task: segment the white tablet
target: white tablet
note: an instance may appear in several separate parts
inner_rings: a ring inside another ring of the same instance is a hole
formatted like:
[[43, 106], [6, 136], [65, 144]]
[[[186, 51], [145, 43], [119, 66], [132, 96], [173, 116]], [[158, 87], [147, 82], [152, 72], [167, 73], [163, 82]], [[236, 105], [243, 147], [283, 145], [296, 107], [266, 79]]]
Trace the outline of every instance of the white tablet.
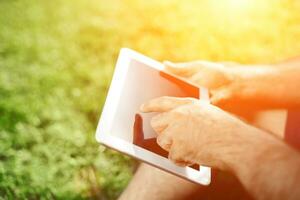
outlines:
[[150, 125], [150, 120], [153, 114], [141, 113], [139, 110], [140, 105], [145, 102], [156, 97], [165, 96], [188, 97], [198, 98], [209, 103], [209, 96], [206, 88], [200, 88], [177, 77], [163, 71], [163, 67], [162, 63], [158, 62], [129, 49], [122, 49], [119, 56], [111, 84], [98, 126], [96, 134], [97, 141], [109, 147], [138, 159], [156, 167], [199, 184], [206, 185], [210, 184], [211, 178], [211, 168], [204, 166], [180, 167], [171, 162], [167, 157], [168, 153], [159, 147], [156, 142], [156, 134], [152, 129]]

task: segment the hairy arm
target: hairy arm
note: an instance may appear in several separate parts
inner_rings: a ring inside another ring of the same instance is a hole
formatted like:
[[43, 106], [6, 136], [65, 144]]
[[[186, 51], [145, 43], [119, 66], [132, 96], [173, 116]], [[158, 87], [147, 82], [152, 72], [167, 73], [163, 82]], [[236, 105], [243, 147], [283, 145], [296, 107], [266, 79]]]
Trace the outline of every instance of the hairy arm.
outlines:
[[243, 132], [248, 131], [244, 135], [248, 135], [248, 143], [240, 146], [239, 153], [233, 157], [229, 155], [226, 162], [230, 163], [232, 170], [236, 175], [249, 193], [256, 199], [265, 200], [269, 199], [278, 200], [285, 199], [289, 200], [300, 199], [300, 161], [299, 153], [287, 145], [268, 134], [258, 129], [249, 126], [247, 129], [243, 128]]
[[230, 171], [235, 174], [250, 194], [257, 199], [263, 200], [272, 199], [278, 200], [285, 199], [289, 200], [300, 199], [300, 154], [282, 141], [270, 134], [247, 124], [215, 106], [190, 98], [160, 97], [149, 101], [141, 106], [141, 111], [146, 112], [158, 112], [158, 114], [152, 118], [151, 125], [158, 135], [157, 142], [162, 148], [169, 152], [169, 159], [181, 166], [191, 165], [195, 163], [208, 166], [226, 171]]
[[223, 108], [231, 107], [234, 105], [246, 105], [246, 107], [279, 108], [300, 108], [300, 92], [298, 92], [300, 87], [300, 58], [298, 57], [277, 64], [259, 65], [249, 65], [221, 63], [217, 63], [205, 61], [197, 61], [185, 63], [177, 63], [165, 62], [166, 70], [187, 80], [199, 86], [207, 87], [212, 93], [211, 99], [213, 104], [219, 105]]
[[[300, 86], [300, 61], [295, 64], [289, 64], [283, 65], [279, 67], [251, 68], [248, 70], [236, 68], [237, 69], [232, 68], [233, 72], [234, 73], [238, 74], [234, 77], [237, 77], [227, 89], [229, 89], [229, 97], [232, 101], [241, 102], [245, 103], [249, 105], [254, 105], [266, 107], [289, 108], [300, 108], [300, 94], [299, 90]], [[248, 73], [252, 71], [255, 72]]]

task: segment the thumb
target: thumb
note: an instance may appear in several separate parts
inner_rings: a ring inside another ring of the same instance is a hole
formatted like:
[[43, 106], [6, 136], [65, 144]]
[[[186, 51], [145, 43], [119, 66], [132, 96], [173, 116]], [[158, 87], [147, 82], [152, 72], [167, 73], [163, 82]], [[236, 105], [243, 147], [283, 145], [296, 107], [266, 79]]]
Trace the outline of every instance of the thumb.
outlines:
[[175, 63], [168, 61], [164, 61], [163, 63], [165, 67], [166, 71], [167, 71], [173, 74], [184, 77], [189, 77], [193, 75], [194, 74], [199, 71], [199, 64], [195, 63], [196, 62], [179, 63]]
[[227, 103], [233, 98], [233, 94], [231, 88], [227, 86], [216, 90], [211, 91], [211, 103], [215, 105], [222, 106], [226, 106]]

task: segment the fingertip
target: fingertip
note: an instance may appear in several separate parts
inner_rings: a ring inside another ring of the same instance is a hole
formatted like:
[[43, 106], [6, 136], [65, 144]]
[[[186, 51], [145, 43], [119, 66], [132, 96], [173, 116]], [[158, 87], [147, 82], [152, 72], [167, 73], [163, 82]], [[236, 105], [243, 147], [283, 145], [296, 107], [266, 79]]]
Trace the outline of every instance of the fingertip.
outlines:
[[174, 66], [175, 64], [170, 61], [166, 61], [168, 60], [164, 61], [163, 60], [163, 64], [166, 66]]
[[167, 151], [169, 151], [171, 147], [172, 143], [172, 142], [171, 138], [165, 137], [167, 136], [159, 135], [156, 139], [157, 144], [162, 148]]
[[174, 63], [170, 61], [164, 61], [163, 63], [165, 67], [166, 70], [176, 74], [179, 73], [181, 73], [182, 70], [184, 70], [182, 65], [177, 63]]
[[172, 73], [176, 74], [180, 73], [180, 69], [178, 69], [178, 66], [176, 64], [169, 61], [164, 61], [163, 63], [166, 71], [168, 71]]
[[141, 105], [140, 107], [140, 111], [145, 113], [156, 112], [157, 110], [157, 100], [161, 98], [155, 98], [150, 100], [149, 100]]
[[141, 112], [147, 112], [147, 107], [146, 103], [145, 103], [141, 105], [139, 109], [140, 109]]
[[157, 99], [153, 99], [145, 103], [143, 103], [140, 107], [140, 111], [144, 113], [156, 112], [158, 109], [156, 103]]
[[219, 104], [219, 99], [215, 97], [211, 97], [210, 102], [212, 103], [210, 104], [217, 105]]
[[218, 93], [212, 93], [212, 95], [210, 99], [211, 103], [215, 105], [217, 104], [221, 101], [222, 101], [223, 98], [224, 100], [224, 94], [220, 92]]
[[176, 108], [183, 105], [193, 103], [195, 102], [195, 99], [189, 98], [182, 98], [166, 96], [162, 96], [164, 97], [160, 97], [152, 99], [145, 103], [140, 106], [140, 111], [145, 113], [154, 112], [166, 112]]
[[173, 74], [183, 77], [188, 77], [194, 74], [194, 73], [198, 71], [196, 70], [198, 67], [192, 63], [173, 63], [169, 61], [166, 61], [164, 62], [165, 70]]
[[213, 92], [212, 95], [211, 99], [210, 99], [212, 104], [215, 105], [220, 106], [225, 104], [228, 99], [229, 99], [231, 95], [229, 91], [224, 89], [224, 90], [219, 91], [217, 92]]

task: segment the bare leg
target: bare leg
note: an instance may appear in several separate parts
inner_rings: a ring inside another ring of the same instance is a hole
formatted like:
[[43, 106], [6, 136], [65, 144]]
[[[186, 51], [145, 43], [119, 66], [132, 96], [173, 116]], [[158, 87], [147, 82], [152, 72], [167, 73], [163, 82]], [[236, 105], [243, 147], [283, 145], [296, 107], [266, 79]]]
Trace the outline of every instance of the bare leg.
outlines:
[[119, 200], [141, 200], [139, 199], [148, 200], [158, 199], [161, 200], [168, 200], [185, 199], [198, 190], [204, 187], [193, 183], [183, 179], [170, 174], [146, 164], [141, 164], [135, 175], [131, 181], [126, 189], [120, 197]]
[[212, 182], [210, 186], [204, 186], [198, 185], [175, 176], [158, 169], [146, 164], [142, 163], [131, 181], [128, 186], [118, 200], [141, 200], [139, 199], [148, 200], [158, 199], [161, 200], [174, 200], [187, 199], [191, 200], [204, 199], [218, 199], [229, 200], [236, 199], [251, 200], [251, 197], [246, 193], [244, 189], [236, 178], [230, 174], [225, 173], [221, 172], [212, 171]]

